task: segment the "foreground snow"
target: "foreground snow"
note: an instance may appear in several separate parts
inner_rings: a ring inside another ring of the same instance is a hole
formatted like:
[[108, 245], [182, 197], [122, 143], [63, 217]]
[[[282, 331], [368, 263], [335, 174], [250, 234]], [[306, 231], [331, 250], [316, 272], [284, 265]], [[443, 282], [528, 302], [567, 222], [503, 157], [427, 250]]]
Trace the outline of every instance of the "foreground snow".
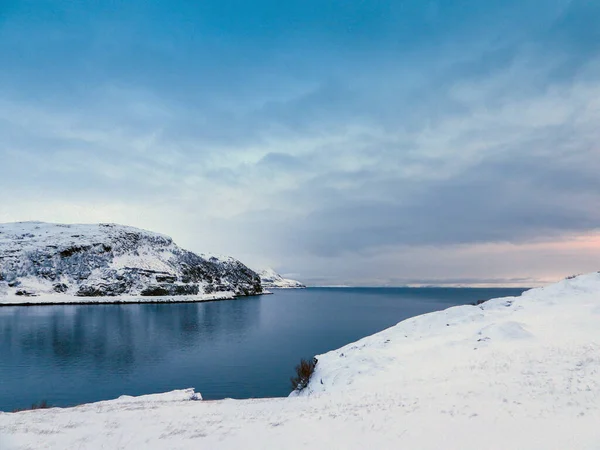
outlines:
[[600, 274], [591, 274], [525, 293], [522, 297], [498, 299], [476, 306], [462, 306], [409, 319], [389, 329], [321, 356], [308, 390], [293, 398], [235, 401], [196, 401], [191, 390], [166, 394], [96, 403], [75, 408], [0, 414], [0, 448], [46, 448], [275, 449], [315, 448], [328, 449], [600, 449]]

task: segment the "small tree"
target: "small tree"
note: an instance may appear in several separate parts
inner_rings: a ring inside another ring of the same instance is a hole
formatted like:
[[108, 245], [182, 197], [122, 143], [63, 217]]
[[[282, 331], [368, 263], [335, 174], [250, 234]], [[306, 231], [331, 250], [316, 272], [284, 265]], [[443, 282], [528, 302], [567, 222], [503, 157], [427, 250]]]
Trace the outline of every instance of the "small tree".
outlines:
[[318, 361], [317, 358], [313, 358], [311, 361], [303, 359], [302, 358], [300, 364], [296, 366], [295, 370], [296, 372], [296, 376], [290, 378], [292, 390], [301, 390], [307, 387], [311, 376], [314, 372], [316, 365]]

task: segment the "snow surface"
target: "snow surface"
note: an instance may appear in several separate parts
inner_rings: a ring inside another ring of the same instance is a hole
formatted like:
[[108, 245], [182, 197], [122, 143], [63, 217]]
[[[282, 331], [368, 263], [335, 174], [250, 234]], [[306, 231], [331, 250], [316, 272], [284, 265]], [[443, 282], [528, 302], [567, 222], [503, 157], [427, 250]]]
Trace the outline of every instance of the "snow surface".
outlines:
[[520, 297], [495, 299], [478, 306], [461, 306], [408, 319], [389, 329], [317, 357], [319, 362], [307, 390], [288, 398], [251, 400], [194, 401], [192, 391], [100, 402], [69, 409], [54, 409], [0, 414], [0, 449], [54, 448], [109, 449], [366, 449], [528, 449], [600, 449], [600, 275], [595, 273], [526, 292]]
[[[128, 295], [96, 297], [82, 297], [70, 295], [56, 294], [43, 294], [31, 297], [8, 295], [2, 297], [0, 303], [0, 307], [7, 306], [59, 305], [62, 304], [110, 304], [133, 303], [191, 303], [221, 300], [232, 300], [237, 298], [235, 293], [231, 291], [226, 291], [209, 294], [166, 296], [157, 296], [145, 297]], [[270, 294], [268, 291], [263, 294]]]
[[261, 283], [263, 288], [286, 289], [302, 289], [307, 287], [298, 281], [290, 279], [284, 278], [273, 269], [269, 268], [258, 272], [261, 279]]

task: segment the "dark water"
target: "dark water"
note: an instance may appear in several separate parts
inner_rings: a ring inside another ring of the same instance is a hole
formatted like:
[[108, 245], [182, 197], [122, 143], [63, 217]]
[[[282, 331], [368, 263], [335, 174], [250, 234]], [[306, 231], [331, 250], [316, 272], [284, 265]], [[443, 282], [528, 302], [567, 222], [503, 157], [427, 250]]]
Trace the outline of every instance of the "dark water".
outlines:
[[368, 288], [313, 288], [305, 290], [277, 291], [275, 295], [262, 296], [230, 301], [190, 304], [105, 305], [19, 307], [0, 307], [0, 410], [8, 411], [44, 400], [57, 407], [114, 398], [124, 394], [137, 395], [194, 387], [207, 399], [285, 396], [289, 393], [289, 378], [300, 359], [329, 351], [391, 326], [408, 317], [478, 300], [520, 294], [524, 289]]

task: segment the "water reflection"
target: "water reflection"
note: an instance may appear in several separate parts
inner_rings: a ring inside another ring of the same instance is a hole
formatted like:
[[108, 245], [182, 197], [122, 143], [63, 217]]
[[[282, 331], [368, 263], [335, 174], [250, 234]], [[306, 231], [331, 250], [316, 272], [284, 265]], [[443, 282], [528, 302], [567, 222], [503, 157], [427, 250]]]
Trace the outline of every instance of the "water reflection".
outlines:
[[[201, 350], [233, 334], [242, 336], [260, 324], [260, 298], [238, 301], [202, 303], [127, 305], [74, 305], [39, 307], [0, 307], [0, 379], [13, 381], [12, 394], [0, 386], [0, 410], [25, 406], [42, 398], [50, 400], [55, 391], [46, 393], [38, 384], [41, 373], [49, 373], [60, 385], [60, 376], [66, 380], [80, 376], [98, 378], [101, 373], [107, 381], [116, 376], [121, 381], [147, 370], [165, 370], [164, 366], [171, 355], [189, 348]], [[15, 400], [17, 390], [39, 391], [24, 401], [10, 407], [3, 406]], [[57, 395], [53, 404], [61, 404], [61, 395]]]
[[205, 398], [281, 396], [288, 393], [288, 379], [299, 359], [328, 351], [390, 326], [407, 317], [479, 299], [518, 294], [520, 290], [474, 290], [311, 289], [303, 291], [280, 292], [272, 296], [254, 297], [241, 300], [204, 303], [126, 305], [71, 305], [36, 307], [0, 307], [0, 410], [19, 408], [44, 400], [58, 406], [115, 398], [123, 394], [136, 395], [192, 387], [198, 388]]
[[83, 364], [93, 360], [99, 368], [116, 367], [122, 369], [146, 359], [155, 361], [172, 349], [209, 343], [218, 335], [227, 335], [233, 332], [243, 334], [250, 328], [258, 326], [260, 319], [260, 299], [244, 300], [243, 306], [235, 301], [205, 304], [187, 303], [175, 304], [119, 305], [90, 305], [50, 307], [14, 307], [0, 308], [0, 333], [3, 337], [1, 347], [2, 355], [10, 354], [16, 357], [23, 355], [50, 358], [58, 365]]

